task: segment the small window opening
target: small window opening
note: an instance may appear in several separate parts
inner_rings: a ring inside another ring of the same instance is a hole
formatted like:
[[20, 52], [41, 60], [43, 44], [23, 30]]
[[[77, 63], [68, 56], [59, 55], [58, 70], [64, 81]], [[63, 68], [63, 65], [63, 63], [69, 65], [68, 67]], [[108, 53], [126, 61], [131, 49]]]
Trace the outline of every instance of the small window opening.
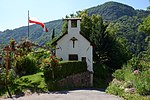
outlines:
[[72, 28], [76, 28], [77, 26], [77, 21], [76, 20], [74, 21], [75, 20], [71, 21], [71, 26]]
[[78, 60], [78, 55], [76, 54], [69, 54], [69, 60]]
[[86, 62], [86, 57], [82, 57], [82, 62]]

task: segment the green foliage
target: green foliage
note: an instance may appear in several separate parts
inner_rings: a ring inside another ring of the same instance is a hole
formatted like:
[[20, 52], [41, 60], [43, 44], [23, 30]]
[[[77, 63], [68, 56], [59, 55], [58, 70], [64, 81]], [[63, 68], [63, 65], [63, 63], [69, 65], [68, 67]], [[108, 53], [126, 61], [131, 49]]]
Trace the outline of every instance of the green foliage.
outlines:
[[146, 71], [141, 72], [138, 76], [137, 74], [137, 77], [135, 79], [135, 84], [134, 85], [137, 90], [137, 94], [138, 93], [142, 95], [150, 95], [150, 84], [149, 86], [150, 80], [150, 69]]
[[139, 26], [139, 30], [143, 31], [148, 34], [150, 34], [150, 15], [146, 18], [145, 18], [143, 23]]
[[[87, 37], [95, 44], [94, 51], [94, 60], [102, 63], [107, 65], [113, 69], [115, 69], [120, 68], [123, 63], [127, 61], [131, 57], [129, 52], [128, 51], [124, 40], [120, 38], [117, 38], [116, 32], [119, 30], [117, 24], [115, 27], [115, 24], [111, 23], [109, 24], [103, 21], [102, 17], [99, 15], [95, 15], [89, 16], [87, 10], [83, 11], [77, 12], [76, 17], [81, 17], [81, 31], [85, 37]], [[65, 23], [64, 24], [65, 26]]]
[[126, 93], [127, 94], [123, 94], [123, 98], [126, 100], [149, 100], [150, 98], [149, 96], [144, 96], [132, 94]]
[[45, 81], [48, 82], [50, 80], [52, 80], [54, 75], [53, 76], [53, 72], [49, 65], [46, 64], [46, 67], [45, 65], [43, 69]]
[[145, 40], [147, 36], [146, 34], [142, 32], [138, 32], [138, 29], [137, 28], [141, 22], [142, 22], [143, 18], [141, 18], [138, 16], [128, 17], [130, 16], [123, 16], [121, 17], [115, 21], [113, 22], [116, 23], [115, 25], [119, 26], [119, 29], [117, 33], [117, 36], [122, 38], [123, 36], [126, 40], [126, 44], [131, 52], [137, 56], [141, 51], [144, 51], [147, 45], [147, 42]]
[[119, 69], [115, 71], [116, 72], [112, 74], [114, 78], [117, 78], [115, 79], [122, 81], [120, 80], [124, 80], [124, 74], [123, 70]]
[[117, 84], [110, 83], [110, 84], [106, 91], [108, 93], [120, 96], [122, 96], [124, 92], [124, 90], [120, 88]]
[[5, 80], [6, 76], [5, 69], [4, 68], [0, 68], [0, 86], [4, 85], [5, 84]]
[[148, 5], [147, 10], [150, 10], [150, 6], [149, 7]]
[[109, 69], [109, 67], [105, 65], [103, 65], [100, 63], [94, 63], [93, 68], [94, 72], [93, 77], [94, 75], [94, 80], [93, 81], [94, 87], [98, 88], [102, 88], [105, 89], [108, 85], [111, 80], [112, 76], [111, 78], [112, 71], [113, 70]]
[[[113, 75], [115, 78], [110, 84], [106, 91], [109, 93], [114, 94], [114, 93], [128, 100], [128, 99], [130, 100], [131, 99], [136, 100], [135, 98], [139, 97], [140, 98], [144, 98], [142, 99], [148, 100], [146, 96], [150, 95], [149, 92], [150, 94], [150, 85], [149, 87], [150, 79], [150, 65], [149, 67], [150, 61], [147, 59], [148, 58], [142, 55], [139, 56], [141, 57], [135, 57], [128, 61], [128, 63], [123, 65], [122, 69], [119, 69], [114, 72]], [[134, 88], [135, 90], [135, 92], [127, 93], [129, 92], [124, 92], [120, 95], [121, 94], [117, 94], [120, 89], [124, 91], [125, 91], [126, 88]], [[117, 85], [117, 88], [114, 86]]]
[[58, 64], [60, 65], [54, 65], [57, 63], [53, 62], [49, 63], [48, 61], [50, 60], [48, 58], [46, 62], [48, 63], [43, 67], [43, 69], [45, 81], [48, 87], [48, 90], [53, 91], [60, 90], [60, 86], [59, 88], [57, 85], [58, 80], [65, 78], [70, 75], [71, 75], [84, 72], [87, 71], [87, 66], [85, 62], [77, 61], [62, 61]]
[[104, 65], [103, 65], [100, 63], [94, 63], [93, 67], [94, 65], [93, 70], [94, 68], [94, 75], [103, 79], [105, 79], [109, 77], [109, 71], [111, 74], [112, 69], [111, 71], [108, 66]]
[[[29, 90], [32, 92], [30, 93], [38, 92], [42, 93], [40, 92], [47, 92], [48, 90], [47, 91], [47, 86], [44, 80], [43, 73], [41, 72], [37, 73], [36, 74], [23, 76], [19, 78], [15, 78], [12, 83], [9, 83], [8, 86], [10, 91], [12, 95], [16, 95], [25, 94], [23, 93], [27, 91], [25, 90]], [[7, 91], [5, 88], [5, 86], [1, 87], [1, 84], [0, 86], [0, 90], [1, 88], [0, 95], [0, 96], [5, 94]]]
[[70, 75], [71, 75], [84, 72], [87, 71], [87, 66], [86, 62], [76, 61], [62, 61], [58, 64], [60, 64], [60, 70], [61, 78], [64, 78]]
[[35, 74], [37, 72], [37, 68], [35, 62], [35, 60], [31, 58], [27, 57], [23, 58], [20, 57], [20, 59], [19, 57], [16, 63], [15, 71], [17, 75], [21, 76]]
[[16, 94], [17, 91], [23, 92], [27, 90], [27, 89], [32, 90], [30, 91], [34, 93], [35, 92], [40, 92], [47, 91], [47, 89], [46, 84], [44, 80], [43, 73], [41, 72], [38, 73], [35, 73], [37, 74], [23, 76], [19, 78], [14, 80], [14, 82], [10, 87], [12, 93], [15, 94]]
[[43, 69], [45, 80], [47, 83], [51, 78], [53, 80], [55, 78], [59, 75], [58, 71], [60, 70], [58, 62], [58, 59], [54, 56], [52, 55], [48, 58], [44, 59], [42, 63], [43, 65], [42, 69]]
[[59, 79], [66, 78], [67, 76], [83, 72], [87, 71], [87, 66], [85, 62], [77, 61], [61, 61], [58, 66], [57, 64], [56, 67], [54, 63], [53, 65], [49, 64], [45, 65], [43, 69], [46, 82], [47, 81]]
[[[6, 87], [6, 72], [5, 68], [0, 68], [0, 96], [6, 93], [6, 90], [7, 92], [5, 85]], [[17, 76], [16, 75], [15, 71], [13, 69], [9, 69], [8, 72], [7, 82], [8, 86], [13, 84], [13, 83]]]
[[49, 58], [50, 54], [50, 52], [46, 50], [42, 49], [39, 49], [33, 52], [28, 54], [28, 57], [34, 60], [36, 65], [38, 69], [42, 69], [43, 64], [42, 66], [43, 63], [43, 60], [47, 58]]
[[[5, 68], [1, 68], [0, 71], [0, 86], [4, 86], [5, 85], [6, 77], [6, 69]], [[8, 83], [12, 83], [16, 77], [16, 74], [14, 70], [13, 69], [9, 69], [8, 72], [8, 78], [7, 76], [8, 80]]]
[[67, 20], [66, 22], [64, 19], [61, 31], [63, 34], [67, 32], [68, 26]]
[[119, 18], [120, 17], [125, 15], [130, 16], [134, 16], [136, 13], [136, 11], [134, 10], [135, 9], [127, 5], [115, 2], [107, 2], [102, 5], [96, 6], [98, 7], [93, 7], [89, 9], [88, 8], [89, 15], [95, 14], [99, 14], [100, 15], [107, 20], [114, 20]]

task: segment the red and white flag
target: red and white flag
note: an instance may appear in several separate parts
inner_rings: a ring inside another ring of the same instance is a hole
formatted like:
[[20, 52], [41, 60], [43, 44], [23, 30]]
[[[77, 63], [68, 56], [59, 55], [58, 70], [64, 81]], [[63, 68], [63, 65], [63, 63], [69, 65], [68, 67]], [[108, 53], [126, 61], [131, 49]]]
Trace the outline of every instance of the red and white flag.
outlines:
[[45, 32], [48, 32], [48, 29], [46, 28], [44, 23], [40, 22], [37, 18], [33, 17], [30, 17], [29, 19], [29, 23], [32, 23], [37, 24], [41, 26]]

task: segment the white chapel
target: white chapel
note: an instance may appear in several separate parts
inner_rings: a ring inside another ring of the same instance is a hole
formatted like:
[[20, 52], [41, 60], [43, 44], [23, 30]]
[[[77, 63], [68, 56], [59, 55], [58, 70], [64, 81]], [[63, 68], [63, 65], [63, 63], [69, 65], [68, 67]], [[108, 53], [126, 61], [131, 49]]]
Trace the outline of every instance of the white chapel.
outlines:
[[87, 65], [87, 70], [91, 72], [93, 72], [93, 48], [92, 44], [89, 39], [88, 39], [84, 36], [83, 35], [80, 31], [80, 24], [81, 18], [69, 18], [64, 20], [67, 20], [68, 24], [68, 29], [67, 33], [65, 33], [54, 42], [56, 43], [52, 43], [56, 45], [56, 53], [55, 53], [57, 58], [59, 58], [63, 60], [71, 60], [86, 61]]

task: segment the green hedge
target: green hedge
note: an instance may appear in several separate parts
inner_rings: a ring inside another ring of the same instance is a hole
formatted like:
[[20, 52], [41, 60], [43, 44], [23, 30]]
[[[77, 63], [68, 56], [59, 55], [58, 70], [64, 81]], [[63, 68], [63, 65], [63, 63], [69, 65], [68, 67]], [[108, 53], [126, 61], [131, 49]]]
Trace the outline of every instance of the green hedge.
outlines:
[[53, 75], [52, 75], [54, 72], [54, 80], [59, 79], [61, 79], [67, 77], [67, 76], [83, 72], [87, 71], [87, 66], [86, 62], [76, 61], [63, 61], [59, 62], [59, 67], [53, 68], [53, 70], [50, 70], [52, 69], [48, 67], [50, 66], [45, 67], [44, 74], [46, 81], [52, 80], [53, 76], [52, 78]]
[[47, 83], [48, 89], [49, 91], [60, 90], [61, 88], [57, 86], [58, 79], [59, 80], [65, 78], [68, 76], [75, 74], [80, 73], [87, 71], [87, 66], [86, 62], [76, 61], [63, 61], [59, 62], [59, 65], [54, 67], [52, 66], [48, 66], [50, 65], [45, 66], [43, 72], [44, 70], [44, 74], [46, 85]]
[[70, 75], [71, 75], [83, 72], [87, 71], [87, 66], [86, 62], [76, 61], [61, 61], [60, 64], [60, 73], [62, 78], [64, 78]]

